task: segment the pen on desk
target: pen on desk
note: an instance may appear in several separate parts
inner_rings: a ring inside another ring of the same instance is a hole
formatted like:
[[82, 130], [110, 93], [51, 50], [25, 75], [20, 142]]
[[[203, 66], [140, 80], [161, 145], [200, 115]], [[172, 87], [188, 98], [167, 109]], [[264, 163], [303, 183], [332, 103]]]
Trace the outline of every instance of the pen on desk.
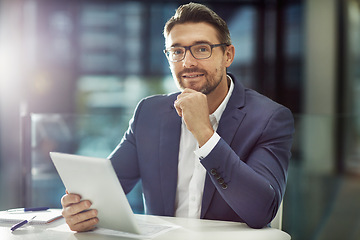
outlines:
[[24, 220], [12, 226], [11, 229], [12, 232], [26, 224], [31, 222], [36, 216], [33, 216], [32, 218], [28, 220]]
[[28, 212], [41, 211], [45, 211], [49, 209], [49, 207], [37, 207], [33, 208], [21, 208], [11, 209], [7, 210], [7, 212], [12, 213], [21, 213]]

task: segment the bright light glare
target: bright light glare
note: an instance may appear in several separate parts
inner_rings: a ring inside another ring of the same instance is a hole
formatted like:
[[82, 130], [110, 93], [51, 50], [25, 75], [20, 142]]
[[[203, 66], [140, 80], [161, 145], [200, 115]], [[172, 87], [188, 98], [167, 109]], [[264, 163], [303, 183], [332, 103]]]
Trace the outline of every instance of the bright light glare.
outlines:
[[20, 69], [20, 61], [19, 57], [18, 48], [16, 48], [16, 44], [8, 44], [0, 42], [0, 82], [4, 83], [4, 81], [9, 81], [19, 73]]
[[7, 86], [14, 82], [15, 78], [19, 76], [21, 63], [21, 58], [22, 36], [21, 29], [20, 25], [19, 18], [21, 11], [21, 5], [19, 1], [0, 1], [0, 83], [2, 87], [6, 85]]

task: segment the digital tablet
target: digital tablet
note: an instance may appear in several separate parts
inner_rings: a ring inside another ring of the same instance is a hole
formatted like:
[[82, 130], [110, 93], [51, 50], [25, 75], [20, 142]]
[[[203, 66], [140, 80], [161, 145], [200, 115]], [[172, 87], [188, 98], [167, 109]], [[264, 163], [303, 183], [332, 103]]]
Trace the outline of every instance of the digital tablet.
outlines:
[[90, 200], [92, 203], [91, 209], [97, 209], [98, 213], [99, 222], [96, 226], [105, 228], [138, 234], [141, 234], [140, 229], [136, 222], [135, 217], [111, 163], [109, 159], [90, 157], [68, 154], [54, 152], [50, 152], [50, 156], [56, 168], [65, 187], [69, 193], [74, 193], [79, 194], [82, 198], [82, 200]]

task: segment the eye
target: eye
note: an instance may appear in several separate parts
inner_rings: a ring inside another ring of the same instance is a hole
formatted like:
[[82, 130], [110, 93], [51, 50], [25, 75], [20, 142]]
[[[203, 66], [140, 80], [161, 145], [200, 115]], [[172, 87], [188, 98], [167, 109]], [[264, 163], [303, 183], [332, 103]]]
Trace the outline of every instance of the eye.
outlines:
[[207, 45], [196, 45], [198, 46], [194, 46], [194, 52], [201, 54], [205, 53], [209, 53], [210, 49], [211, 48]]
[[171, 52], [173, 55], [182, 55], [184, 51], [182, 48], [174, 48], [176, 49], [172, 49]]
[[200, 47], [198, 50], [198, 52], [206, 52], [209, 50], [205, 47]]

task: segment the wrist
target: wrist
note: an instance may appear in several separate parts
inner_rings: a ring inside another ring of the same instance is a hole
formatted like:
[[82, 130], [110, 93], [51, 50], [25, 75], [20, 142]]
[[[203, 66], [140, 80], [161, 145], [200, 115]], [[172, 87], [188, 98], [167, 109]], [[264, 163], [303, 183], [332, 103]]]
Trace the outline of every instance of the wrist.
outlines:
[[199, 147], [199, 148], [203, 146], [213, 135], [214, 134], [214, 130], [211, 128], [208, 128], [204, 129], [195, 135], [195, 137], [198, 143]]

